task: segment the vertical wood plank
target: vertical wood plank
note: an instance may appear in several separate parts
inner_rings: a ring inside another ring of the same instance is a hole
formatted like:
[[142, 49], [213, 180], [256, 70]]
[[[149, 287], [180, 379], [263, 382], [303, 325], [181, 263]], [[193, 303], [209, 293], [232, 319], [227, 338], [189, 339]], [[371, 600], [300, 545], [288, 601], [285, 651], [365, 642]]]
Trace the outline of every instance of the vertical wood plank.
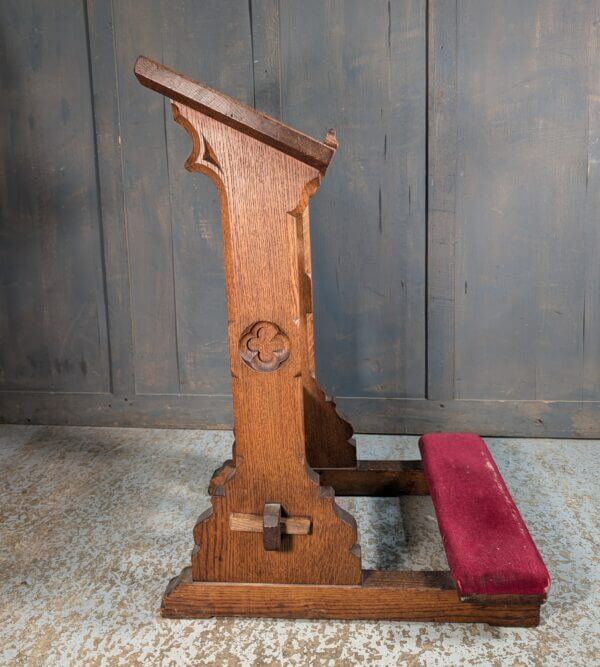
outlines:
[[[121, 119], [121, 136], [123, 155], [123, 181], [130, 269], [136, 391], [140, 393], [180, 393], [177, 346], [174, 279], [168, 159], [165, 120], [171, 121], [162, 98], [151, 95], [138, 84], [131, 70], [136, 58], [142, 52], [161, 61], [163, 45], [161, 6], [160, 2], [152, 2], [144, 11], [140, 11], [140, 4], [131, 0], [113, 3], [116, 40], [115, 56], [117, 64]], [[178, 22], [177, 3], [173, 3], [173, 20]]]
[[426, 78], [425, 1], [329, 2], [280, 2], [281, 50], [282, 120], [316, 137], [323, 136], [328, 127], [336, 128], [341, 145], [323, 186], [311, 203], [317, 373], [323, 385], [336, 396], [424, 396], [425, 383], [424, 308], [425, 244], [425, 82]]
[[[585, 207], [588, 151], [587, 46], [586, 32], [597, 18], [600, 5], [581, 0], [570, 3], [566, 14], [562, 0], [538, 2], [534, 15], [535, 33], [532, 29], [522, 41], [535, 47], [535, 56], [524, 46], [523, 63], [535, 62], [533, 77], [542, 84], [539, 96], [529, 93], [524, 120], [536, 147], [527, 155], [518, 151], [527, 161], [522, 172], [536, 190], [527, 207], [515, 212], [515, 218], [524, 224], [532, 213], [541, 225], [536, 271], [539, 288], [534, 316], [537, 320], [535, 398], [545, 400], [578, 400], [582, 393], [581, 361], [584, 355], [585, 267], [585, 219], [581, 212]], [[561, 44], [561, 54], [556, 53], [557, 39]], [[536, 163], [532, 171], [532, 155]], [[550, 66], [552, 75], [546, 75]], [[513, 122], [519, 123], [518, 114]]]
[[459, 94], [458, 107], [460, 155], [458, 173], [456, 301], [456, 394], [459, 398], [577, 400], [581, 395], [584, 321], [585, 249], [584, 208], [589, 145], [588, 124], [587, 64], [589, 59], [587, 34], [598, 12], [585, 0], [570, 3], [568, 13], [560, 0], [502, 4], [464, 0], [459, 3]]
[[132, 328], [129, 275], [129, 263], [122, 179], [123, 168], [121, 146], [119, 106], [115, 49], [114, 20], [111, 0], [87, 0], [87, 23], [90, 57], [90, 72], [93, 100], [94, 124], [97, 152], [97, 162], [100, 199], [110, 344], [112, 389], [116, 394], [132, 396], [135, 392]]
[[[226, 317], [220, 215], [216, 190], [208, 180], [185, 172], [183, 164], [190, 150], [189, 139], [173, 121], [169, 104], [143, 90], [131, 74], [131, 65], [141, 51], [251, 105], [253, 100], [252, 50], [248, 2], [195, 2], [188, 0], [170, 2], [154, 0], [153, 11], [140, 14], [136, 3], [121, 2], [116, 8], [117, 56], [121, 96], [126, 210], [130, 255], [137, 389], [140, 393], [224, 394], [230, 391], [226, 334]], [[155, 113], [156, 104], [162, 105], [163, 114]]]
[[[231, 390], [227, 341], [227, 321], [221, 219], [218, 195], [213, 183], [202, 174], [191, 174], [184, 169], [184, 163], [190, 151], [190, 138], [172, 119], [171, 112], [167, 107], [165, 132], [167, 155], [169, 198], [171, 204], [174, 292], [176, 316], [178, 363], [181, 393], [228, 394]], [[202, 82], [251, 106], [253, 102], [252, 38], [248, 2], [240, 0], [224, 3], [220, 0], [210, 0], [199, 3], [194, 0], [178, 0], [174, 11], [173, 2], [163, 2], [161, 15], [164, 62]]]
[[427, 241], [427, 398], [431, 400], [448, 400], [454, 397], [454, 359], [456, 186], [457, 134], [456, 80], [457, 76], [457, 0], [428, 0], [428, 166]]
[[0, 287], [0, 385], [1, 389], [23, 391], [105, 392], [110, 390], [109, 357], [95, 161], [94, 136], [84, 4], [77, 0], [62, 3], [6, 2], [1, 4], [2, 48], [0, 52], [2, 76], [0, 87], [2, 134], [0, 138], [0, 196], [1, 203]]
[[600, 226], [599, 221], [600, 213], [600, 79], [598, 75], [598, 63], [600, 63], [600, 15], [594, 20], [590, 20], [587, 25], [587, 65], [586, 69], [588, 117], [587, 128], [587, 155], [585, 175], [585, 200], [582, 212], [585, 226], [585, 279], [583, 340], [582, 401], [600, 401]]
[[280, 34], [280, 13], [279, 0], [250, 0], [250, 7], [254, 85], [254, 107], [258, 110], [277, 119], [281, 118], [281, 57]]

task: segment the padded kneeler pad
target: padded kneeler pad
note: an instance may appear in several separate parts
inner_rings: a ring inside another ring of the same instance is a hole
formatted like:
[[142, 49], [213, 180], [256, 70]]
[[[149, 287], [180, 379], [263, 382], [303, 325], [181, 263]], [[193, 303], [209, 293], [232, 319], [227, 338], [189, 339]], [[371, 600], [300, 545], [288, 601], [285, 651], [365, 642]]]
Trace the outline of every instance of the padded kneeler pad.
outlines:
[[525, 595], [546, 596], [550, 583], [549, 574], [542, 559], [483, 439], [477, 435], [461, 433], [425, 434], [420, 440], [419, 445], [426, 475], [451, 573], [461, 598], [485, 595]]

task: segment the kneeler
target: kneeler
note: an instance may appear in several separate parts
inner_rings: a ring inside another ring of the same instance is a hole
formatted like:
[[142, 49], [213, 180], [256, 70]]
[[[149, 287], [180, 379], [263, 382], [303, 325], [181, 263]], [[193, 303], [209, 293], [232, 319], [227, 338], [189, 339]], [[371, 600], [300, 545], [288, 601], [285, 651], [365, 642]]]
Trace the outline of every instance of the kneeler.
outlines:
[[[422, 461], [358, 461], [350, 424], [342, 418], [316, 381], [313, 347], [313, 325], [308, 204], [336, 151], [337, 141], [331, 130], [321, 143], [142, 56], [134, 67], [141, 84], [170, 98], [175, 121], [189, 133], [193, 147], [184, 167], [208, 176], [218, 188], [222, 217], [235, 440], [232, 458], [215, 472], [210, 484], [211, 506], [196, 522], [191, 565], [169, 583], [162, 604], [162, 616], [174, 618], [228, 616], [475, 622], [519, 626], [535, 626], [550, 583], [547, 571], [483, 440], [471, 434], [429, 434], [420, 439]], [[431, 493], [451, 571], [363, 571], [355, 519], [336, 504], [335, 495], [393, 496]]]

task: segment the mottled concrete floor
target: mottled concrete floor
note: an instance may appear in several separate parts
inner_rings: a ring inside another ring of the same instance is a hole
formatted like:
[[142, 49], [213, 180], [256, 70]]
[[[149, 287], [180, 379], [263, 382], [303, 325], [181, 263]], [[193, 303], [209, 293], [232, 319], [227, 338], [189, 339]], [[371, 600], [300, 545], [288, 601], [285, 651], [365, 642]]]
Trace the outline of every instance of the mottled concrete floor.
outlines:
[[[0, 426], [0, 661], [2, 665], [385, 665], [600, 665], [598, 601], [599, 469], [600, 442], [488, 440], [493, 454], [551, 571], [553, 585], [538, 629], [491, 628], [483, 625], [444, 625], [384, 622], [329, 622], [223, 619], [196, 621], [160, 620], [157, 611], [166, 581], [189, 562], [194, 520], [207, 504], [206, 489], [212, 470], [228, 456], [232, 435], [227, 432], [14, 426]], [[341, 502], [358, 517], [365, 567], [404, 567], [441, 569], [446, 566], [429, 497], [397, 500], [346, 499]], [[416, 457], [415, 438], [362, 436], [358, 440], [362, 458]]]

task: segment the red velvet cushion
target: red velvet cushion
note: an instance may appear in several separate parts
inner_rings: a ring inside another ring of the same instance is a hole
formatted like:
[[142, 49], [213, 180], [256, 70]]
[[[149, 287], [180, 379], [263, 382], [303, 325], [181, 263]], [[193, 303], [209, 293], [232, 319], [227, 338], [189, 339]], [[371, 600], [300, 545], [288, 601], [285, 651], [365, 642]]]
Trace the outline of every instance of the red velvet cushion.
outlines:
[[461, 597], [480, 595], [545, 595], [549, 589], [550, 577], [538, 551], [517, 509], [484, 441], [478, 435], [457, 433], [425, 434], [418, 443], [451, 573]]

